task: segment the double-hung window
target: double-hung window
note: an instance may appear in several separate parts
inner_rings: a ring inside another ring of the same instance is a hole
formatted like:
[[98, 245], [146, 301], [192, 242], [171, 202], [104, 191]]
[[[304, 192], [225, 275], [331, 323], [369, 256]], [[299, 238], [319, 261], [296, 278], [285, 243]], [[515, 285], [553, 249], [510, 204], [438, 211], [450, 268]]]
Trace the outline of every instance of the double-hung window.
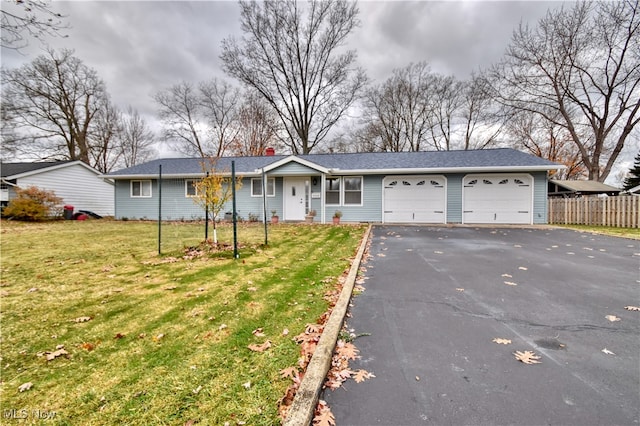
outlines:
[[362, 205], [362, 194], [363, 178], [360, 176], [347, 176], [343, 177], [332, 177], [326, 179], [325, 200], [327, 205], [343, 205], [347, 206], [352, 205]]
[[[262, 178], [251, 178], [251, 197], [262, 197]], [[267, 197], [275, 197], [275, 178], [267, 178], [266, 193]]]
[[198, 181], [199, 180], [193, 179], [189, 179], [185, 180], [185, 197], [191, 198], [192, 197], [196, 197], [197, 195], [197, 189], [196, 185]]
[[152, 196], [152, 184], [151, 180], [131, 180], [131, 197], [140, 198], [147, 198]]

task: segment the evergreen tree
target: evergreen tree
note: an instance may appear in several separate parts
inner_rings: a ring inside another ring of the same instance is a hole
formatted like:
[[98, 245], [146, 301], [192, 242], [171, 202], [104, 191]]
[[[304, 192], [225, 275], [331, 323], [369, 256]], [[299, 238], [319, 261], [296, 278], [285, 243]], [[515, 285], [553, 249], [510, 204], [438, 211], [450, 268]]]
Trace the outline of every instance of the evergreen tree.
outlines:
[[623, 184], [624, 186], [623, 190], [628, 190], [637, 186], [640, 185], [640, 151], [634, 159], [634, 163], [633, 167], [629, 171], [629, 176], [625, 180]]

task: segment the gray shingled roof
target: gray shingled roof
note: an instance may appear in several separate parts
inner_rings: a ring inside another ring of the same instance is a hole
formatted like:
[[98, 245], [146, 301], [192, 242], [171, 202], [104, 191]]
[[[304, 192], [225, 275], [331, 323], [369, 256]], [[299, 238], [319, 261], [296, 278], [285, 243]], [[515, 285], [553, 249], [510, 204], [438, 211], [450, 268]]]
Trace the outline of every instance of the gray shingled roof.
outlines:
[[[299, 155], [298, 158], [331, 170], [344, 172], [353, 171], [366, 171], [402, 169], [412, 169], [428, 171], [430, 169], [452, 169], [503, 168], [507, 167], [524, 168], [529, 167], [555, 169], [560, 165], [544, 159], [509, 148], [496, 149], [457, 151], [396, 152], [371, 153], [344, 153]], [[154, 160], [146, 163], [110, 173], [105, 177], [153, 176], [158, 174], [159, 165], [162, 165], [162, 171], [164, 176], [195, 176], [203, 173], [202, 158], [172, 158]], [[216, 169], [230, 171], [231, 161], [235, 160], [236, 173], [241, 174], [248, 174], [288, 157], [280, 155], [276, 156], [242, 157], [222, 157], [216, 161]]]
[[55, 162], [28, 162], [0, 163], [0, 174], [2, 178], [5, 178], [33, 171], [60, 165], [71, 161], [57, 161]]

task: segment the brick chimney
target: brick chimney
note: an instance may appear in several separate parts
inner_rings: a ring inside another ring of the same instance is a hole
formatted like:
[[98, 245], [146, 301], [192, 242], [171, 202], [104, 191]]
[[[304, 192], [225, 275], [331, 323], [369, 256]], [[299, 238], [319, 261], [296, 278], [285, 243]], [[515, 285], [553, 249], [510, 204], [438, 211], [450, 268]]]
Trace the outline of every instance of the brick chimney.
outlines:
[[265, 152], [266, 154], [266, 156], [274, 156], [275, 154], [275, 149], [271, 147], [267, 147]]

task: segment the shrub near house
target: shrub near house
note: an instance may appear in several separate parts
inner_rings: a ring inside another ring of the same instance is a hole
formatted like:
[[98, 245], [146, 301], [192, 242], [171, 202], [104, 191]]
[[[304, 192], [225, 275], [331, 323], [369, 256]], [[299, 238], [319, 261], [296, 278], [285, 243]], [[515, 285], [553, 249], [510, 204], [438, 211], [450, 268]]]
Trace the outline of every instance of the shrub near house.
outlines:
[[54, 191], [48, 191], [32, 186], [24, 189], [16, 188], [17, 197], [10, 201], [8, 205], [2, 212], [3, 216], [19, 220], [32, 221], [42, 221], [53, 217], [60, 216], [61, 212], [62, 199], [56, 196]]

